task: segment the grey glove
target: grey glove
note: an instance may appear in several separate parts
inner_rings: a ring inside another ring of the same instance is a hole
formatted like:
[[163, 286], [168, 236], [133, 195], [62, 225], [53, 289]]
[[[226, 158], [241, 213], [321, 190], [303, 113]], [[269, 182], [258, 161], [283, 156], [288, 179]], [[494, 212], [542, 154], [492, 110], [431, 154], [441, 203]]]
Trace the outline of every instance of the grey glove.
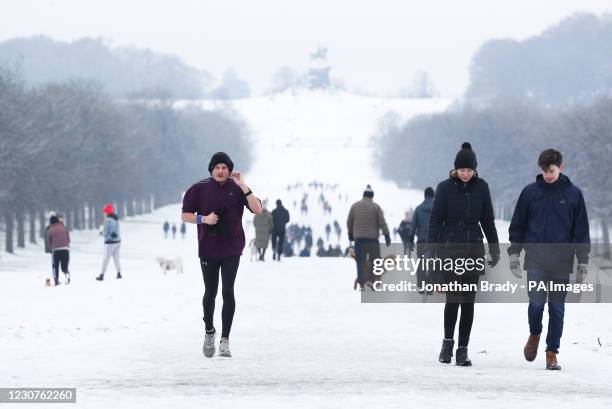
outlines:
[[588, 272], [588, 268], [587, 264], [583, 264], [581, 263], [577, 265], [576, 276], [576, 282], [578, 283], [582, 283], [584, 282], [584, 278], [587, 274]]
[[513, 254], [509, 256], [510, 262], [510, 268], [512, 275], [513, 275], [518, 278], [522, 278], [521, 266], [520, 265], [519, 254]]

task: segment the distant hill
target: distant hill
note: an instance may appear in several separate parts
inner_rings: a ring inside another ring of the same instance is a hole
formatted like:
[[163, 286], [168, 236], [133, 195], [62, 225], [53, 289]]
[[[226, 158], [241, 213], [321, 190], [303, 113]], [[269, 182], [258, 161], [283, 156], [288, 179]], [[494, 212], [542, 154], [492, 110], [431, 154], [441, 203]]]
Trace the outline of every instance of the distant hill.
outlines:
[[591, 14], [579, 13], [566, 18], [556, 25], [549, 28], [539, 35], [520, 41], [509, 39], [500, 39], [489, 41], [483, 45], [473, 58], [470, 70], [470, 84], [465, 95], [469, 99], [493, 100], [498, 99], [526, 99], [549, 105], [560, 105], [587, 102], [593, 98], [612, 94], [612, 54], [609, 49], [612, 43], [612, 15], [596, 16]]
[[31, 84], [38, 84], [52, 82], [60, 82], [73, 79], [83, 79], [94, 80], [103, 85], [106, 92], [115, 97], [138, 97], [147, 98], [170, 97], [185, 99], [203, 98], [215, 79], [207, 72], [187, 65], [178, 57], [166, 54], [160, 54], [147, 49], [127, 47], [113, 48], [100, 39], [85, 38], [70, 43], [59, 41], [43, 36], [35, 37], [10, 39], [0, 43], [0, 64], [19, 65], [27, 82]]

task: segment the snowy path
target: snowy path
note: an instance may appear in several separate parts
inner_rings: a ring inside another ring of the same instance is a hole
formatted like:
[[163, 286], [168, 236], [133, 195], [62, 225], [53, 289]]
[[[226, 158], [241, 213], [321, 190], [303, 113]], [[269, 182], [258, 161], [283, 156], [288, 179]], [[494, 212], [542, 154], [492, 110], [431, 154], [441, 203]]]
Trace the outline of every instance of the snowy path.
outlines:
[[[1, 254], [0, 275], [4, 284], [0, 289], [0, 387], [76, 387], [79, 406], [90, 408], [285, 408], [289, 407], [354, 408], [368, 407], [487, 408], [609, 408], [612, 404], [612, 349], [611, 304], [567, 305], [565, 330], [559, 359], [563, 372], [545, 371], [542, 354], [533, 364], [525, 362], [521, 350], [528, 334], [526, 305], [478, 304], [470, 345], [472, 369], [438, 364], [437, 359], [442, 337], [443, 304], [361, 304], [359, 294], [352, 290], [355, 267], [352, 259], [332, 258], [285, 259], [282, 263], [252, 263], [244, 256], [236, 282], [237, 310], [231, 337], [233, 359], [205, 359], [202, 353], [203, 328], [201, 306], [203, 286], [192, 225], [185, 240], [162, 239], [163, 220], [178, 221], [180, 210], [177, 204], [148, 215], [122, 221], [122, 259], [124, 280], [116, 281], [111, 267], [104, 282], [95, 282], [102, 258], [102, 242], [96, 232], [74, 232], [71, 256], [72, 285], [43, 288], [50, 258], [34, 245], [13, 255]], [[391, 110], [404, 119], [412, 115], [444, 109], [450, 101], [430, 100], [412, 101], [365, 98], [342, 94], [288, 94], [237, 101], [233, 107], [245, 118], [254, 136], [256, 163], [246, 179], [260, 198], [282, 198], [294, 222], [312, 225], [315, 241], [322, 235], [325, 224], [338, 220], [343, 229], [350, 204], [359, 198], [366, 183], [371, 183], [390, 227], [397, 226], [406, 209], [422, 201], [422, 191], [400, 189], [381, 178], [371, 159], [370, 137], [376, 130], [377, 120]], [[304, 192], [298, 189], [287, 193], [286, 186], [300, 181], [306, 184], [314, 179], [339, 186], [337, 192], [325, 192], [334, 212], [326, 217], [317, 203], [319, 192], [309, 191], [309, 215], [300, 215], [291, 206]], [[153, 258], [160, 256], [170, 258], [183, 256], [186, 273], [163, 276]], [[507, 241], [507, 223], [497, 222], [500, 240]], [[252, 236], [251, 216], [244, 217], [248, 241]], [[343, 230], [342, 245], [348, 244]]]
[[[1, 288], [0, 331], [0, 378], [2, 386], [55, 386], [76, 387], [79, 405], [85, 407], [273, 407], [449, 407], [543, 407], [608, 407], [612, 401], [612, 330], [607, 324], [612, 305], [568, 305], [565, 332], [559, 357], [563, 372], [544, 371], [543, 356], [530, 365], [522, 357], [522, 346], [527, 334], [525, 305], [478, 304], [470, 349], [475, 366], [467, 369], [436, 363], [442, 335], [442, 304], [361, 304], [359, 295], [350, 289], [354, 267], [350, 259], [287, 259], [280, 263], [252, 263], [244, 256], [237, 281], [237, 312], [232, 333], [232, 359], [205, 359], [201, 352], [203, 329], [200, 304], [203, 289], [192, 230], [185, 241], [161, 238], [161, 221], [175, 216], [179, 206], [169, 206], [151, 215], [123, 222], [125, 280], [109, 279], [100, 284], [94, 280], [100, 261], [100, 240], [91, 233], [76, 233], [72, 264], [73, 284], [56, 288], [42, 288], [43, 273], [26, 273], [19, 266], [45, 266], [48, 257], [40, 253], [4, 260], [3, 277], [6, 285]], [[185, 275], [163, 275], [152, 261], [158, 255], [170, 257], [179, 254], [185, 258]], [[598, 348], [597, 336], [605, 345]]]

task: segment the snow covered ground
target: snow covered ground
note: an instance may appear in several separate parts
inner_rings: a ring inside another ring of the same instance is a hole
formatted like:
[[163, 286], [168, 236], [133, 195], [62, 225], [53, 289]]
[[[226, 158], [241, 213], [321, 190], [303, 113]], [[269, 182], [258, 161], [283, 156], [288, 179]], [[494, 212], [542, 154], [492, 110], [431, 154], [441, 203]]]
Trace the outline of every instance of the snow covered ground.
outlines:
[[[351, 407], [562, 408], [569, 407], [606, 408], [612, 404], [612, 333], [610, 304], [567, 305], [565, 329], [559, 359], [563, 372], [545, 371], [542, 352], [534, 363], [525, 362], [521, 351], [528, 334], [526, 304], [478, 304], [470, 345], [473, 368], [461, 368], [436, 362], [442, 338], [442, 304], [361, 304], [359, 293], [352, 290], [355, 266], [350, 258], [287, 258], [280, 262], [250, 262], [246, 251], [236, 281], [237, 309], [231, 336], [232, 358], [204, 358], [201, 350], [203, 335], [201, 304], [203, 285], [197, 257], [195, 230], [190, 225], [186, 239], [163, 239], [162, 221], [178, 221], [179, 204], [162, 208], [152, 214], [122, 221], [122, 257], [124, 280], [115, 280], [111, 265], [104, 283], [93, 280], [100, 270], [102, 243], [96, 232], [74, 232], [71, 256], [72, 283], [54, 288], [42, 287], [49, 270], [49, 257], [34, 246], [0, 260], [0, 306], [0, 387], [76, 387], [78, 405], [88, 408], [122, 408]], [[368, 159], [367, 137], [375, 130], [377, 117], [392, 109], [402, 117], [444, 108], [446, 101], [376, 100], [346, 95], [308, 94], [238, 101], [235, 106], [251, 126], [257, 149], [257, 162], [246, 178], [258, 196], [284, 200], [295, 221], [315, 227], [315, 241], [327, 222], [336, 218], [344, 229], [348, 206], [360, 197], [365, 183], [371, 183], [391, 225], [397, 225], [405, 208], [418, 204], [423, 193], [401, 189], [380, 180]], [[310, 191], [310, 215], [299, 215], [290, 204], [302, 191], [286, 191], [287, 184], [315, 180], [338, 185], [336, 194], [349, 195], [348, 202], [328, 192], [334, 213], [326, 218], [317, 204], [318, 193]], [[159, 257], [184, 257], [185, 273], [163, 275], [153, 259]], [[503, 241], [508, 225], [501, 221], [497, 226]], [[220, 327], [220, 293], [215, 318]]]

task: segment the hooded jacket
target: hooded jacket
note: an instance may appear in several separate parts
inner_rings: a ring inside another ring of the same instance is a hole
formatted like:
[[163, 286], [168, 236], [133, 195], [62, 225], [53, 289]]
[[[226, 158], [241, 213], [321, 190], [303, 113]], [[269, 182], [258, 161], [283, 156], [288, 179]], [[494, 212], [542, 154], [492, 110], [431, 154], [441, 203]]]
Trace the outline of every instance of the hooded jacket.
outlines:
[[429, 220], [431, 211], [433, 204], [433, 197], [426, 197], [422, 203], [416, 207], [413, 217], [410, 232], [409, 230], [408, 240], [410, 243], [414, 243], [414, 237], [416, 234], [418, 242], [423, 242], [427, 241], [428, 234], [429, 228]]
[[51, 250], [64, 249], [68, 249], [70, 244], [70, 238], [69, 233], [65, 226], [59, 222], [50, 225], [47, 232], [48, 236], [48, 245]]

